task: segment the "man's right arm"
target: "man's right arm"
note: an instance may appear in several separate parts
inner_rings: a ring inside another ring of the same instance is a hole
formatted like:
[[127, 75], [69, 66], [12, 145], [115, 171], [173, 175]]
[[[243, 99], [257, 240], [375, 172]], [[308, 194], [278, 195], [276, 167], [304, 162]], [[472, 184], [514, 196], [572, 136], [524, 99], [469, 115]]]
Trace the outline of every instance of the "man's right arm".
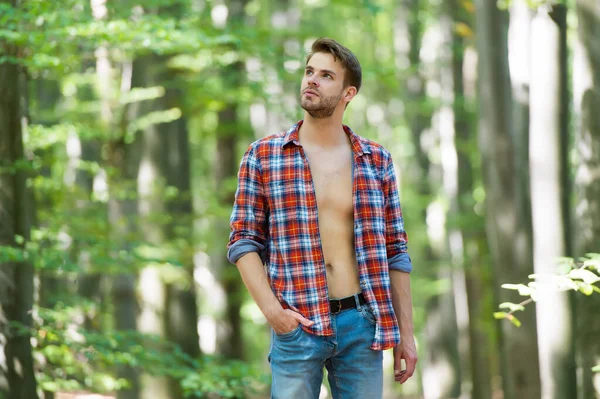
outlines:
[[250, 252], [240, 258], [236, 264], [241, 275], [243, 281], [253, 298], [261, 310], [271, 327], [279, 334], [291, 331], [297, 327], [299, 322], [308, 327], [314, 323], [301, 315], [289, 309], [283, 309], [283, 308], [271, 290], [261, 259], [256, 252]]
[[238, 187], [236, 191], [233, 210], [230, 221], [231, 231], [228, 247], [228, 259], [237, 266], [245, 285], [270, 324], [277, 333], [282, 333], [293, 330], [300, 322], [309, 327], [313, 323], [299, 314], [288, 309], [283, 308], [271, 290], [263, 265], [265, 259], [261, 259], [260, 252], [264, 257], [264, 249], [267, 243], [268, 231], [267, 211], [268, 207], [263, 185], [260, 165], [252, 146], [250, 146], [243, 157], [238, 174]]

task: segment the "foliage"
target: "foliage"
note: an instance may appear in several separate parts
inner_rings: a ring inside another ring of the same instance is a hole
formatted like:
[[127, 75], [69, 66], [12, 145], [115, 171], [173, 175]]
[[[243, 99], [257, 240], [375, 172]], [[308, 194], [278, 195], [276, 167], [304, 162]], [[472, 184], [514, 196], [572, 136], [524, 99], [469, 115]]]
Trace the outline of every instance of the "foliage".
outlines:
[[[529, 276], [532, 281], [527, 284], [503, 284], [502, 288], [510, 290], [516, 290], [522, 296], [529, 298], [520, 303], [516, 303], [506, 302], [499, 305], [499, 309], [508, 309], [508, 311], [494, 312], [494, 318], [499, 319], [507, 319], [518, 327], [522, 324], [513, 313], [525, 310], [525, 306], [530, 303], [538, 300], [538, 291], [543, 284], [556, 292], [575, 291], [583, 294], [589, 296], [595, 292], [600, 294], [600, 287], [594, 284], [600, 281], [600, 254], [594, 253], [590, 253], [577, 261], [573, 258], [565, 257], [560, 259], [558, 267], [561, 273], [554, 275], [547, 275], [533, 274]], [[600, 364], [592, 369], [597, 372], [600, 372]]]
[[[429, 228], [437, 228], [441, 236], [458, 230], [465, 235], [465, 265], [480, 265], [485, 274], [489, 263], [483, 218], [485, 193], [481, 185], [481, 161], [474, 134], [468, 139], [455, 139], [456, 146], [472, 167], [473, 191], [460, 197], [463, 212], [453, 212], [444, 189], [447, 151], [443, 150], [435, 123], [446, 124], [441, 108], [448, 105], [442, 68], [444, 50], [440, 32], [447, 16], [439, 17], [445, 2], [420, 2], [317, 0], [294, 2], [242, 0], [238, 16], [232, 1], [158, 0], [107, 0], [105, 16], [94, 16], [90, 0], [20, 0], [18, 9], [0, 2], [0, 61], [22, 65], [29, 89], [23, 101], [25, 158], [5, 167], [0, 173], [25, 172], [37, 207], [30, 237], [17, 237], [17, 247], [0, 247], [0, 262], [32, 262], [39, 282], [34, 331], [19, 330], [33, 337], [38, 382], [45, 391], [71, 391], [83, 388], [100, 393], [122, 389], [130, 383], [114, 377], [119, 366], [130, 366], [147, 373], [175, 377], [187, 395], [209, 394], [232, 398], [261, 388], [266, 382], [259, 370], [266, 343], [263, 327], [254, 316], [242, 319], [247, 363], [206, 356], [192, 360], [174, 344], [154, 336], [114, 330], [114, 299], [109, 296], [107, 282], [119, 275], [134, 275], [145, 266], [157, 266], [163, 283], [195, 284], [183, 271], [193, 257], [224, 246], [227, 234], [215, 228], [215, 221], [226, 220], [231, 210], [229, 197], [223, 198], [236, 184], [234, 173], [216, 184], [214, 162], [221, 155], [216, 144], [221, 135], [235, 134], [238, 142], [230, 155], [234, 160], [257, 137], [274, 133], [300, 117], [296, 94], [308, 43], [320, 35], [336, 38], [355, 51], [363, 66], [363, 87], [350, 106], [345, 122], [360, 134], [384, 144], [392, 152], [403, 178], [401, 192], [412, 257], [416, 266], [412, 277], [416, 332], [420, 332], [430, 311], [423, 303], [452, 289], [452, 279], [438, 279], [437, 272], [453, 261], [442, 245], [428, 243]], [[139, 198], [134, 175], [122, 161], [124, 152], [138, 153], [141, 132], [180, 122], [188, 125], [192, 172], [190, 192], [184, 193], [163, 181], [155, 182], [155, 198], [170, 206], [182, 199], [194, 198], [194, 212], [157, 212], [141, 219], [128, 212], [115, 222], [108, 208], [114, 203], [134, 205]], [[572, 265], [552, 281], [559, 287], [588, 294], [596, 290], [597, 266]], [[504, 286], [528, 297], [523, 303], [503, 303], [495, 316], [520, 324], [515, 314], [535, 299], [536, 282]], [[432, 188], [430, 194], [421, 192], [417, 150], [427, 159]], [[474, 127], [477, 99], [465, 89], [465, 96], [455, 98]], [[143, 238], [145, 224], [175, 232], [157, 245]], [[215, 309], [213, 298], [200, 298], [201, 316], [225, 317], [230, 308]], [[79, 291], [82, 279], [100, 277], [104, 284], [93, 299]], [[474, 44], [472, 24], [451, 21], [467, 48]], [[446, 219], [438, 221], [423, 218], [432, 204], [438, 204]], [[206, 284], [228, 286], [227, 279], [237, 271], [232, 267]], [[411, 123], [420, 117], [425, 120], [419, 139], [411, 136]], [[421, 59], [414, 66], [409, 59], [409, 47], [420, 46]], [[468, 0], [455, 4], [472, 17], [475, 5]], [[493, 306], [489, 295], [484, 298], [482, 314], [490, 314]], [[472, 323], [491, 330], [489, 318], [484, 316]], [[216, 23], [218, 11], [228, 11], [227, 24]], [[414, 96], [415, 76], [422, 80], [422, 95]], [[138, 71], [138, 63], [147, 64], [152, 80]], [[526, 0], [532, 8], [549, 3], [544, 0]], [[3, 51], [10, 46], [19, 47], [13, 58]], [[224, 122], [224, 113], [234, 111], [236, 120]], [[440, 252], [440, 259], [431, 262], [430, 248]], [[498, 7], [509, 7], [511, 0], [499, 0]], [[419, 33], [404, 31], [416, 22]], [[487, 287], [492, 276], [478, 276]], [[251, 301], [244, 289], [234, 293]], [[107, 74], [100, 77], [103, 61]]]
[[[114, 331], [101, 333], [84, 329], [79, 325], [83, 316], [81, 307], [68, 307], [60, 302], [55, 309], [36, 308], [35, 327], [29, 330], [17, 324], [12, 325], [16, 333], [31, 336], [34, 343], [34, 356], [36, 364], [36, 376], [41, 389], [51, 392], [64, 391], [75, 391], [85, 389], [101, 393], [109, 393], [128, 387], [129, 381], [114, 378], [114, 368], [120, 366], [128, 366], [151, 375], [172, 377], [179, 382], [186, 396], [199, 396], [210, 393], [225, 397], [237, 397], [264, 389], [265, 377], [257, 368], [238, 361], [226, 360], [204, 355], [199, 359], [192, 359], [176, 345], [158, 337], [133, 331]], [[78, 298], [78, 303], [85, 303], [84, 299]]]

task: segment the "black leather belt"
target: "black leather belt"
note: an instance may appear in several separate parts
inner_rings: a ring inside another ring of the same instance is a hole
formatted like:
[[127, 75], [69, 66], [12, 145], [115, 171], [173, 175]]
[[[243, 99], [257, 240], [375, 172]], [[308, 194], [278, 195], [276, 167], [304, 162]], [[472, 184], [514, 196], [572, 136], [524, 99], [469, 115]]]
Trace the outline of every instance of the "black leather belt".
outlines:
[[[329, 300], [330, 310], [332, 314], [336, 314], [346, 309], [357, 308], [355, 297], [354, 295], [345, 298]], [[358, 293], [358, 298], [360, 305], [367, 303], [362, 293]]]

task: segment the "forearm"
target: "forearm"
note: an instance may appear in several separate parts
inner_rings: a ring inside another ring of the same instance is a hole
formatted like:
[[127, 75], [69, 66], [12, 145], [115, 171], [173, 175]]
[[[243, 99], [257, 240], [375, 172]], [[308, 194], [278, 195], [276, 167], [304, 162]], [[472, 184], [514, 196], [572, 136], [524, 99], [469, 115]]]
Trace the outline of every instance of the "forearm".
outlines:
[[281, 312], [283, 308], [273, 293], [266, 275], [263, 264], [257, 252], [245, 253], [236, 263], [244, 283], [254, 300], [269, 321], [277, 312]]
[[414, 334], [412, 307], [412, 300], [410, 286], [410, 274], [408, 273], [396, 270], [390, 270], [391, 287], [392, 295], [392, 302], [399, 326], [401, 336], [413, 336]]

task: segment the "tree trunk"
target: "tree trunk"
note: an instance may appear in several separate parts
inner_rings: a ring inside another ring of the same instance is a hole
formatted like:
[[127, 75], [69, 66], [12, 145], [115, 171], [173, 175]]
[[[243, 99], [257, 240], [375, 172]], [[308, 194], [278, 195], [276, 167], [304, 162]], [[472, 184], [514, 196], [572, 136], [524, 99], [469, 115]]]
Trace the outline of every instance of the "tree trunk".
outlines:
[[[238, 275], [227, 271], [231, 266], [223, 254], [218, 261], [219, 276], [226, 294], [226, 306], [225, 335], [218, 338], [219, 351], [229, 358], [242, 359], [244, 354], [241, 330], [241, 322], [240, 311], [243, 299], [243, 288]], [[234, 134], [238, 116], [235, 104], [229, 104], [224, 111], [219, 112], [219, 125], [217, 142], [216, 173], [217, 190], [219, 202], [222, 206], [230, 206], [233, 202], [233, 192], [224, 183], [237, 175], [237, 156], [236, 147], [237, 139]], [[229, 231], [229, 225], [226, 219], [217, 222], [216, 230], [222, 239], [221, 244], [226, 243]], [[229, 68], [225, 76], [231, 76], [242, 72], [239, 64], [234, 68]]]
[[[114, 306], [114, 318], [116, 331], [131, 332], [137, 331], [137, 324], [138, 304], [136, 294], [136, 274], [131, 265], [124, 262], [121, 266], [124, 270], [112, 278], [112, 299]], [[111, 226], [111, 235], [115, 242], [122, 243], [120, 250], [125, 251], [131, 251], [130, 246], [127, 242], [127, 237], [134, 229], [134, 218], [137, 214], [137, 201], [133, 199], [121, 198], [111, 195], [108, 204], [109, 222]], [[109, 160], [111, 166], [120, 172], [119, 177], [108, 181], [110, 189], [117, 192], [126, 188], [130, 190], [133, 185], [133, 179], [136, 173], [136, 160], [134, 156], [135, 143], [127, 145], [119, 140], [110, 143]], [[117, 399], [139, 399], [140, 393], [139, 372], [132, 367], [123, 365], [117, 368], [117, 377], [128, 381], [129, 387], [117, 392]], [[121, 262], [117, 252], [115, 256], [115, 262]]]
[[[87, 330], [99, 331], [102, 325], [103, 309], [105, 305], [105, 300], [102, 289], [103, 274], [92, 270], [93, 266], [90, 262], [90, 256], [85, 250], [81, 251], [76, 244], [73, 251], [76, 262], [80, 265], [81, 271], [78, 283], [78, 294], [95, 304], [93, 310], [85, 313], [84, 318], [84, 325]], [[111, 89], [114, 85], [112, 66], [108, 54], [108, 49], [101, 45], [95, 50], [96, 90], [100, 104], [100, 125], [108, 133], [113, 121], [111, 98], [112, 96]], [[75, 132], [69, 139], [69, 144], [74, 145], [80, 149], [73, 154], [69, 154], [69, 164], [72, 168], [72, 179], [70, 183], [76, 185], [82, 193], [93, 193], [93, 176], [90, 172], [77, 167], [81, 160], [100, 162], [100, 155], [101, 151], [100, 144], [95, 140], [81, 140]], [[108, 10], [106, 6], [106, 0], [89, 0], [93, 18], [99, 21], [106, 18]], [[85, 211], [91, 207], [87, 199], [76, 203], [77, 208]]]
[[[497, 303], [508, 301], [515, 302], [515, 293], [500, 289], [500, 284], [526, 282], [532, 272], [531, 235], [524, 222], [515, 177], [519, 171], [515, 169], [514, 154], [515, 149], [512, 139], [511, 128], [511, 89], [508, 71], [506, 39], [506, 13], [499, 11], [494, 1], [476, 0], [476, 19], [479, 72], [479, 149], [484, 160], [483, 167], [484, 186], [486, 190], [486, 228], [494, 274], [494, 290]], [[534, 309], [530, 308], [521, 314], [522, 325], [519, 329], [507, 322], [501, 323], [500, 339], [504, 397], [508, 399], [519, 398], [536, 398], [540, 396], [540, 387], [536, 326]]]
[[446, 86], [450, 85], [452, 90], [451, 99], [452, 109], [447, 111], [452, 114], [452, 123], [448, 122], [452, 129], [446, 129], [448, 133], [442, 139], [442, 152], [448, 155], [441, 157], [444, 170], [444, 185], [446, 194], [450, 200], [449, 219], [452, 223], [448, 233], [448, 241], [454, 277], [454, 300], [456, 305], [461, 374], [464, 386], [471, 386], [471, 397], [475, 399], [491, 398], [491, 344], [484, 327], [489, 316], [482, 304], [488, 301], [483, 287], [487, 284], [482, 264], [478, 238], [481, 232], [478, 226], [483, 230], [483, 222], [480, 217], [467, 224], [459, 222], [466, 215], [473, 213], [473, 206], [470, 199], [474, 188], [472, 168], [469, 149], [474, 141], [473, 129], [469, 112], [466, 106], [467, 100], [464, 89], [466, 79], [463, 75], [465, 46], [464, 41], [470, 39], [456, 33], [458, 24], [473, 26], [466, 10], [454, 0], [447, 0], [445, 8], [451, 26], [446, 25], [445, 36], [451, 38], [449, 60], [451, 77], [447, 78]]
[[[533, 228], [534, 268], [537, 275], [550, 276], [557, 274], [557, 258], [567, 255], [566, 235], [563, 191], [566, 187], [563, 177], [567, 162], [567, 127], [568, 95], [566, 88], [566, 7], [561, 4], [550, 7], [540, 7], [532, 23], [531, 52], [532, 70], [530, 96], [531, 104], [529, 158], [531, 181], [531, 201]], [[555, 292], [547, 280], [540, 279], [536, 304], [538, 336], [540, 372], [543, 399], [571, 398], [576, 396], [575, 371], [572, 340], [570, 303], [568, 293]]]
[[[444, 38], [439, 45], [436, 73], [436, 79], [441, 89], [440, 108], [436, 110], [433, 120], [433, 129], [439, 136], [439, 146], [434, 150], [440, 153], [441, 165], [429, 164], [425, 170], [431, 172], [421, 176], [420, 181], [426, 182], [426, 190], [420, 193], [431, 199], [427, 212], [429, 243], [433, 255], [432, 264], [436, 281], [447, 283], [447, 289], [428, 300], [426, 311], [427, 363], [424, 367], [423, 378], [424, 397], [428, 399], [457, 398], [461, 395], [461, 371], [458, 344], [457, 305], [462, 306], [464, 302], [456, 301], [455, 292], [456, 275], [460, 266], [446, 260], [451, 258], [449, 243], [449, 233], [446, 224], [446, 218], [435, 217], [437, 212], [442, 213], [437, 198], [438, 194], [433, 187], [442, 187], [448, 196], [455, 193], [456, 185], [450, 171], [456, 164], [448, 154], [452, 153], [454, 143], [453, 106], [453, 85], [452, 44], [453, 22], [443, 7], [439, 16], [439, 27]], [[418, 154], [418, 159], [429, 161], [430, 157], [428, 153]], [[417, 72], [420, 68], [411, 55], [411, 64]], [[423, 132], [412, 131], [415, 140], [421, 138]], [[420, 102], [424, 105], [427, 100], [425, 94], [421, 91]], [[431, 220], [443, 219], [438, 226], [433, 226]], [[409, 24], [418, 24], [416, 17]]]
[[[196, 290], [196, 285], [194, 280], [193, 243], [188, 243], [189, 248], [182, 256], [183, 267], [182, 278], [168, 284], [165, 309], [166, 315], [167, 336], [169, 340], [179, 345], [186, 354], [195, 359], [199, 357], [200, 353], [198, 327], [198, 310]], [[184, 236], [187, 242], [192, 235], [193, 225], [192, 221], [193, 215], [191, 195], [191, 175], [190, 152], [188, 135], [187, 122], [183, 117], [164, 126], [168, 133], [168, 147], [169, 151], [168, 178], [169, 184], [177, 188], [179, 192], [179, 196], [174, 202], [170, 203], [168, 209], [174, 221], [169, 232], [171, 238]], [[181, 105], [182, 92], [176, 88], [167, 89], [165, 100], [168, 109]], [[179, 382], [171, 382], [171, 399], [178, 399], [183, 398]], [[170, 76], [170, 81], [174, 81], [174, 76]]]
[[[216, 190], [220, 207], [229, 208], [233, 202], [234, 192], [226, 182], [236, 177], [239, 164], [239, 160], [237, 156], [237, 140], [240, 130], [237, 126], [239, 124], [238, 105], [236, 101], [228, 101], [224, 108], [218, 114], [218, 119], [215, 174]], [[226, 317], [223, 334], [219, 334], [218, 343], [219, 351], [229, 358], [243, 359], [244, 351], [241, 327], [242, 322], [240, 312], [245, 290], [236, 270], [232, 268], [221, 249], [212, 258], [213, 267], [222, 283], [226, 296]], [[237, 62], [225, 68], [222, 75], [227, 90], [235, 90], [243, 85], [244, 62]], [[229, 3], [231, 15], [228, 25], [230, 29], [244, 24], [244, 8], [247, 0], [236, 0]], [[215, 222], [215, 228], [218, 235], [217, 248], [225, 248], [230, 230], [228, 220], [222, 219]]]
[[[453, 298], [453, 273], [443, 260], [448, 257], [448, 248], [445, 241], [446, 233], [443, 219], [435, 216], [442, 212], [435, 199], [437, 192], [432, 188], [442, 185], [438, 180], [442, 173], [436, 165], [430, 163], [430, 154], [440, 151], [440, 147], [430, 145], [422, 139], [424, 133], [431, 124], [433, 119], [439, 121], [445, 113], [444, 109], [437, 110], [434, 117], [428, 107], [425, 91], [426, 81], [420, 56], [423, 27], [420, 9], [421, 3], [416, 0], [405, 0], [399, 6], [396, 21], [396, 37], [401, 38], [395, 43], [397, 63], [409, 63], [408, 73], [400, 78], [405, 82], [406, 99], [406, 115], [416, 153], [414, 172], [411, 177], [423, 202], [423, 208], [419, 210], [423, 220], [441, 220], [438, 226], [427, 225], [427, 241], [424, 247], [423, 261], [428, 279], [447, 283], [447, 288], [429, 298], [426, 304], [426, 316], [424, 334], [427, 350], [422, 358], [424, 363], [422, 382], [424, 398], [454, 398], [460, 396], [460, 370], [457, 343], [457, 330], [455, 304]], [[438, 122], [429, 132], [444, 135], [444, 125]], [[433, 67], [440, 74], [438, 84], [447, 76], [448, 69]]]
[[[531, 43], [531, 25], [533, 14], [531, 7], [523, 0], [515, 0], [511, 3], [510, 12], [510, 19], [508, 35], [508, 55], [513, 104], [512, 106], [513, 128], [512, 132], [514, 141], [516, 171], [527, 171], [529, 167], [529, 135], [530, 99], [529, 89], [532, 67], [531, 50], [538, 44]], [[528, 224], [526, 228], [530, 229], [531, 209], [529, 181], [530, 177], [528, 173], [519, 173], [516, 177], [518, 181], [517, 194], [521, 211], [523, 216], [522, 220]]]
[[[134, 229], [134, 219], [137, 215], [137, 201], [129, 196], [119, 198], [117, 193], [123, 190], [131, 191], [134, 184], [139, 162], [137, 155], [139, 144], [137, 140], [130, 144], [125, 144], [124, 137], [127, 122], [127, 116], [118, 124], [114, 120], [111, 125], [121, 135], [108, 143], [107, 149], [109, 166], [117, 171], [118, 175], [108, 180], [108, 186], [111, 191], [108, 203], [109, 222], [111, 226], [111, 235], [115, 243], [120, 243], [123, 253], [131, 250], [127, 238]], [[114, 307], [114, 318], [116, 331], [133, 332], [137, 331], [137, 324], [138, 304], [136, 294], [136, 274], [131, 264], [124, 263], [120, 265], [123, 271], [112, 278], [111, 294]], [[117, 399], [138, 399], [140, 395], [140, 384], [138, 371], [131, 366], [119, 366], [117, 370], [117, 377], [129, 381], [129, 387], [117, 392]], [[131, 66], [125, 65], [123, 69], [121, 91], [128, 91], [131, 87]], [[117, 251], [114, 255], [116, 262], [122, 262]]]
[[[600, 0], [579, 0], [576, 2], [578, 21], [578, 41], [575, 54], [574, 77], [574, 103], [578, 118], [578, 127], [576, 141], [578, 160], [575, 183], [576, 201], [576, 212], [573, 232], [576, 238], [576, 254], [581, 257], [587, 253], [600, 253], [600, 247], [600, 83], [600, 47], [598, 41], [600, 34]], [[577, 306], [576, 328], [577, 334], [578, 399], [600, 398], [600, 374], [591, 372], [591, 368], [600, 363], [600, 319], [597, 315], [600, 304], [600, 296], [596, 293], [588, 298], [578, 293], [576, 302]]]
[[[137, 331], [137, 325], [136, 320], [138, 312], [138, 305], [136, 295], [136, 274], [129, 264], [122, 264], [123, 271], [112, 278], [112, 299], [114, 306], [114, 321], [116, 331], [133, 332]], [[111, 234], [115, 241], [122, 243], [122, 251], [130, 250], [126, 237], [133, 231], [133, 219], [137, 213], [137, 205], [135, 200], [129, 199], [119, 199], [111, 196], [109, 200], [109, 221], [112, 230]], [[131, 169], [133, 168], [131, 156], [132, 147], [115, 143], [109, 156], [112, 166], [123, 172], [120, 180], [115, 179], [109, 182], [110, 189], [117, 191], [125, 186], [131, 186], [132, 182]], [[140, 393], [139, 372], [132, 367], [123, 365], [117, 368], [117, 377], [128, 381], [130, 387], [117, 391], [117, 399], [139, 399]], [[120, 262], [119, 256], [115, 253], [115, 262]]]
[[[36, 382], [34, 377], [32, 351], [29, 334], [11, 326], [10, 323], [17, 323], [27, 329], [32, 328], [33, 282], [34, 272], [32, 263], [15, 261], [2, 261], [0, 265], [0, 352], [0, 398], [10, 399], [14, 398], [37, 399]], [[16, 236], [22, 237], [25, 241], [29, 240], [32, 207], [28, 206], [29, 198], [25, 185], [26, 175], [22, 170], [11, 171], [17, 161], [22, 161], [24, 155], [21, 119], [24, 114], [20, 104], [26, 89], [23, 85], [18, 65], [4, 61], [0, 66], [0, 245], [23, 249], [22, 245], [17, 241]], [[16, 57], [17, 48], [0, 41], [0, 45], [9, 56]], [[2, 5], [18, 7], [18, 1], [1, 1]]]
[[[165, 245], [166, 237], [166, 224], [160, 220], [159, 216], [166, 213], [166, 205], [164, 195], [167, 182], [167, 165], [169, 152], [167, 131], [162, 128], [163, 124], [153, 124], [138, 133], [141, 145], [139, 173], [137, 177], [139, 226], [141, 235], [147, 244], [157, 248]], [[140, 271], [139, 280], [139, 290], [141, 310], [138, 321], [139, 332], [156, 335], [166, 339], [165, 309], [166, 297], [166, 288], [163, 277], [165, 268], [159, 265], [147, 265]], [[133, 75], [136, 87], [148, 87], [165, 83], [159, 80], [165, 67], [165, 57], [147, 56], [134, 61]], [[165, 399], [169, 398], [168, 380], [164, 377], [142, 374], [141, 399]], [[140, 114], [146, 114], [162, 110], [162, 100], [158, 98], [140, 104]]]

